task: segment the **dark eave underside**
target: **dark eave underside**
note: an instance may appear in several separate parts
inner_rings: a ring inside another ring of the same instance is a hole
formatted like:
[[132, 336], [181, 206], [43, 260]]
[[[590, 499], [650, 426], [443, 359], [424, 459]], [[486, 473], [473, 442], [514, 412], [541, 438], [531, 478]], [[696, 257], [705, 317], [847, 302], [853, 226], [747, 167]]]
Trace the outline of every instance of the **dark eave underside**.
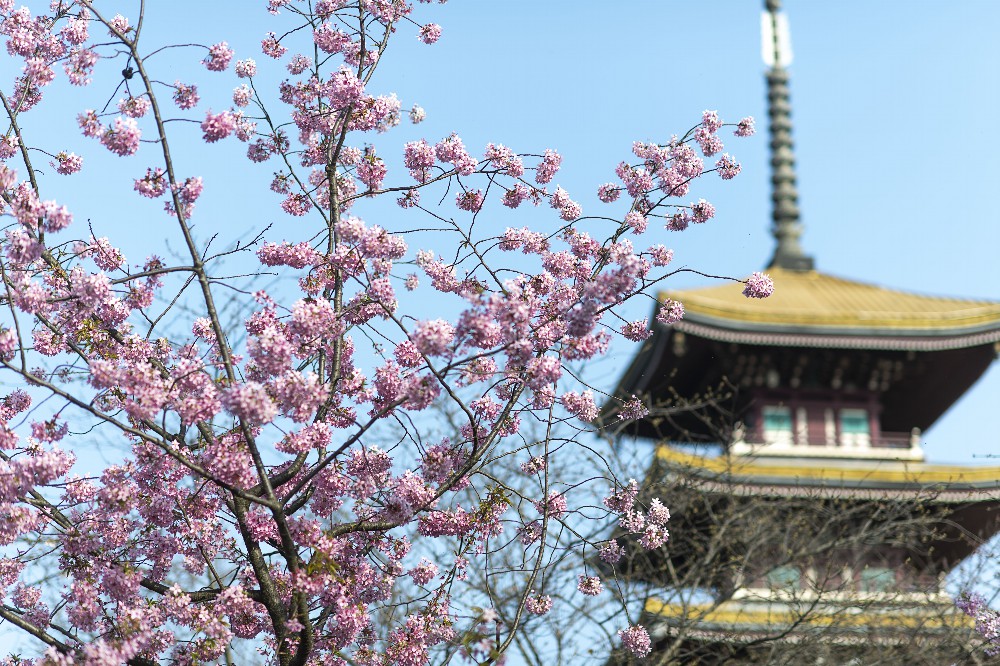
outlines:
[[[804, 358], [809, 358], [807, 370], [813, 373], [817, 388], [828, 384], [832, 374], [842, 362], [854, 369], [859, 391], [865, 390], [865, 375], [884, 361], [900, 368], [898, 375], [880, 392], [882, 429], [887, 432], [908, 432], [915, 427], [925, 431], [984, 374], [994, 358], [1000, 330], [950, 338], [817, 336], [738, 331], [708, 327], [698, 322], [684, 321], [672, 327], [656, 326], [650, 339], [645, 341], [615, 391], [616, 399], [604, 404], [600, 424], [612, 428], [618, 426], [617, 407], [632, 395], [641, 396], [653, 409], [650, 417], [624, 426], [623, 433], [665, 441], [688, 442], [723, 442], [716, 434], [742, 419], [760, 379], [746, 374], [773, 368], [785, 383], [789, 372]], [[741, 359], [756, 359], [754, 368], [741, 364]], [[716, 422], [714, 427], [705, 426], [710, 415]], [[665, 410], [667, 417], [656, 420]]]

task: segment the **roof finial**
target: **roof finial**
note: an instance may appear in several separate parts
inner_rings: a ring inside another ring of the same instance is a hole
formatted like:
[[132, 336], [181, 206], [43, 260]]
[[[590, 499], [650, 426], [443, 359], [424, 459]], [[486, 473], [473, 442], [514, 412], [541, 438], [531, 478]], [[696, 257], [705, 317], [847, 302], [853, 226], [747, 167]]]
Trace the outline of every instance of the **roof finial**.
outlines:
[[762, 14], [762, 55], [769, 68], [766, 75], [768, 90], [768, 105], [772, 176], [772, 232], [777, 242], [775, 252], [768, 266], [800, 271], [812, 270], [814, 263], [812, 257], [806, 255], [798, 242], [802, 231], [799, 214], [792, 135], [791, 112], [788, 86], [789, 76], [785, 67], [791, 63], [790, 39], [785, 16], [780, 13], [780, 0], [765, 0], [766, 11]]

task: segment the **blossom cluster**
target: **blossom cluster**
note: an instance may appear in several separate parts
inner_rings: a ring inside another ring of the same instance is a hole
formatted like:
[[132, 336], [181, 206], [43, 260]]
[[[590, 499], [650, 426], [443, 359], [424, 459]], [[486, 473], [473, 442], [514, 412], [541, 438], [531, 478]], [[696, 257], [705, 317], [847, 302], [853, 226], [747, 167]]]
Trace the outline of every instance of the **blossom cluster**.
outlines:
[[[638, 483], [633, 479], [624, 486], [617, 489], [604, 499], [604, 505], [611, 511], [619, 516], [619, 524], [626, 532], [638, 537], [638, 543], [647, 550], [654, 550], [664, 545], [670, 536], [665, 527], [670, 518], [670, 511], [657, 499], [653, 499], [647, 511], [636, 508], [639, 492]], [[611, 564], [617, 563], [624, 553], [624, 548], [614, 539], [607, 542], [601, 547], [600, 554], [601, 559]]]
[[956, 608], [975, 620], [975, 630], [987, 644], [986, 653], [990, 656], [1000, 655], [1000, 613], [990, 608], [982, 596], [975, 593], [964, 592], [955, 600]]
[[[236, 639], [253, 640], [267, 663], [297, 663], [424, 664], [437, 645], [461, 643], [500, 616], [469, 622], [471, 603], [457, 595], [470, 570], [496, 548], [551, 549], [563, 527], [582, 517], [576, 489], [562, 482], [547, 446], [519, 459], [535, 422], [575, 432], [600, 418], [598, 391], [579, 381], [579, 368], [606, 353], [615, 333], [639, 342], [650, 335], [647, 320], [617, 324], [621, 307], [660, 283], [673, 256], [669, 248], [644, 241], [651, 220], [678, 231], [717, 215], [709, 201], [684, 203], [694, 180], [714, 169], [727, 180], [740, 166], [725, 153], [710, 167], [703, 160], [722, 151], [719, 115], [709, 111], [685, 138], [633, 146], [633, 154], [597, 192], [602, 203], [624, 207], [609, 225], [594, 224], [558, 180], [563, 158], [554, 148], [527, 155], [496, 141], [477, 151], [456, 134], [404, 144], [402, 175], [377, 154], [374, 142], [400, 122], [402, 101], [370, 90], [387, 41], [417, 10], [407, 1], [269, 0], [268, 10], [299, 25], [261, 33], [260, 53], [238, 53], [225, 41], [197, 48], [198, 80], [176, 81], [139, 47], [142, 22], [79, 0], [64, 0], [39, 13], [0, 0], [0, 27], [9, 55], [24, 62], [5, 105], [12, 130], [0, 137], [2, 304], [16, 318], [0, 322], [0, 367], [26, 386], [0, 396], [0, 544], [45, 543], [45, 557], [61, 574], [41, 583], [28, 568], [36, 554], [6, 549], [0, 560], [0, 595], [23, 629], [49, 640], [40, 664], [205, 663], [220, 660]], [[76, 126], [94, 149], [126, 160], [128, 191], [116, 195], [138, 208], [157, 199], [184, 259], [129, 259], [117, 242], [75, 220], [67, 206], [41, 195], [51, 181], [27, 159], [29, 148], [51, 156], [56, 177], [85, 173], [91, 161], [21, 132], [21, 117], [41, 104], [60, 66], [73, 86], [89, 85], [96, 68], [121, 56], [123, 83], [102, 111], [76, 104]], [[208, 152], [227, 140], [246, 144], [247, 169], [270, 161], [274, 214], [296, 217], [222, 251], [193, 231], [192, 218], [203, 197], [241, 196], [198, 174], [180, 172], [169, 146], [185, 130]], [[614, 482], [604, 504], [639, 548], [655, 550], [667, 543], [669, 512], [657, 499], [641, 508], [638, 484]], [[453, 242], [422, 250], [421, 192], [460, 210]], [[75, 475], [70, 445], [84, 447], [93, 431], [123, 446], [121, 459], [86, 477]], [[482, 230], [470, 218], [526, 203], [543, 206], [552, 227]], [[374, 224], [359, 215], [368, 197], [398, 196], [400, 219]], [[540, 582], [520, 590], [519, 609], [538, 617], [559, 608]], [[217, 270], [224, 256], [254, 260], [259, 285]], [[520, 480], [538, 487], [520, 498], [498, 479], [510, 460], [523, 460]], [[212, 79], [234, 85], [229, 108], [203, 106], [200, 91], [213, 91]], [[639, 657], [650, 651], [649, 635], [634, 625], [619, 633], [624, 646]], [[580, 574], [575, 589], [587, 598], [603, 593], [601, 577]], [[441, 26], [423, 21], [410, 34], [428, 45], [442, 38]], [[746, 281], [746, 296], [764, 298], [774, 287], [765, 275]], [[622, 418], [643, 419], [648, 408], [635, 396], [618, 410]], [[682, 304], [668, 301], [655, 317], [668, 325], [683, 316]], [[599, 548], [603, 561], [616, 563], [627, 547], [612, 539]], [[241, 326], [232, 327], [219, 296], [233, 295]], [[261, 83], [275, 66], [288, 73], [272, 94]], [[753, 119], [743, 119], [734, 134], [752, 135]], [[419, 124], [427, 113], [414, 103], [407, 116]], [[418, 305], [430, 294], [442, 308]]]

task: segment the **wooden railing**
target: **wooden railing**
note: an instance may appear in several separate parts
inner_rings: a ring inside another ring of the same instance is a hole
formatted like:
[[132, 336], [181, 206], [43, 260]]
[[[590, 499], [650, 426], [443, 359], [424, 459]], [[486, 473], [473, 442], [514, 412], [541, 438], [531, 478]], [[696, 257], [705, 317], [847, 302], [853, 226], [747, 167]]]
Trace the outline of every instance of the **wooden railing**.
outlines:
[[[866, 446], [857, 446], [853, 444], [832, 444], [824, 437], [813, 440], [804, 438], [801, 433], [796, 439], [791, 437], [786, 441], [781, 443], [781, 446], [819, 446], [841, 448], [910, 449], [919, 448], [921, 439], [919, 429], [914, 429], [912, 433], [890, 432], [882, 432], [870, 438], [870, 443]], [[776, 442], [760, 439], [756, 437], [750, 437], [742, 441], [750, 445], [776, 444]]]

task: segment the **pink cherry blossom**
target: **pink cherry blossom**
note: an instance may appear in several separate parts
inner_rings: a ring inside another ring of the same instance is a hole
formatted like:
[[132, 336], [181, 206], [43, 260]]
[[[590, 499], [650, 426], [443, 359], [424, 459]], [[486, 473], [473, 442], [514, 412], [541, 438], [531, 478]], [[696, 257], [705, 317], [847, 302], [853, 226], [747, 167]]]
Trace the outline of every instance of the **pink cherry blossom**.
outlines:
[[364, 159], [357, 167], [357, 174], [359, 179], [371, 190], [376, 190], [380, 188], [387, 173], [387, 169], [385, 163], [380, 158]]
[[227, 69], [234, 55], [234, 51], [228, 47], [228, 43], [224, 41], [211, 46], [208, 54], [202, 62], [208, 70], [220, 72]]
[[148, 168], [145, 176], [141, 179], [135, 181], [134, 189], [144, 196], [150, 198], [157, 198], [163, 194], [166, 190], [167, 184], [163, 170], [157, 167], [156, 169]]
[[594, 400], [593, 392], [590, 390], [586, 390], [579, 394], [571, 391], [564, 394], [560, 399], [564, 407], [570, 412], [582, 420], [588, 422], [593, 421], [597, 417], [599, 410]]
[[240, 418], [246, 419], [252, 423], [261, 424], [271, 421], [278, 412], [262, 384], [254, 382], [248, 382], [240, 386], [231, 388], [223, 393], [222, 405], [227, 411]]
[[272, 58], [277, 59], [282, 57], [287, 52], [287, 48], [280, 44], [277, 40], [276, 35], [272, 32], [270, 32], [261, 43], [262, 52]]
[[116, 14], [110, 22], [110, 27], [115, 31], [122, 34], [126, 34], [131, 30], [128, 19], [120, 14]]
[[737, 128], [734, 132], [735, 135], [739, 137], [747, 137], [752, 136], [755, 132], [755, 122], [753, 117], [746, 117], [739, 121]]
[[81, 49], [77, 48], [72, 50], [68, 58], [64, 64], [64, 70], [71, 84], [78, 86], [85, 86], [92, 82], [90, 76], [94, 67], [98, 61], [98, 54], [90, 49]]
[[716, 164], [716, 169], [723, 180], [728, 180], [733, 178], [738, 175], [741, 169], [740, 164], [736, 162], [730, 155], [724, 154], [718, 161]]
[[83, 158], [73, 153], [69, 153], [62, 151], [55, 156], [57, 164], [57, 173], [64, 175], [68, 175], [81, 171], [83, 164]]
[[421, 27], [419, 36], [420, 40], [426, 44], [433, 44], [440, 38], [442, 31], [442, 27], [436, 24], [430, 23]]
[[411, 338], [412, 342], [421, 353], [429, 355], [445, 355], [455, 336], [455, 330], [448, 322], [441, 319], [422, 322], [417, 325]]
[[313, 40], [320, 49], [327, 53], [338, 53], [344, 50], [345, 46], [351, 42], [350, 37], [345, 33], [335, 28], [330, 23], [323, 23], [313, 31]]
[[238, 88], [234, 89], [233, 94], [233, 104], [238, 107], [246, 107], [250, 102], [252, 98], [252, 93], [249, 87], [245, 83]]
[[71, 19], [60, 28], [60, 34], [65, 41], [74, 45], [80, 45], [86, 42], [89, 37], [89, 32], [88, 21], [82, 16], [78, 16]]
[[546, 150], [543, 157], [542, 161], [536, 169], [535, 181], [539, 184], [545, 184], [550, 182], [557, 172], [561, 164], [562, 160], [561, 156], [553, 150]]
[[642, 626], [632, 626], [618, 632], [624, 648], [629, 652], [640, 658], [644, 657], [651, 652], [651, 640], [647, 631]]
[[145, 116], [151, 107], [149, 99], [144, 97], [130, 97], [120, 100], [118, 104], [118, 108], [122, 114], [132, 118], [140, 118]]
[[436, 564], [422, 557], [419, 564], [410, 570], [408, 574], [417, 585], [426, 585], [432, 581], [437, 575], [439, 570]]
[[611, 203], [615, 201], [619, 198], [621, 191], [614, 183], [605, 183], [598, 188], [598, 198], [605, 203]]
[[703, 223], [715, 216], [715, 210], [714, 206], [702, 198], [701, 200], [691, 206], [692, 214], [692, 221], [696, 223]]
[[695, 130], [695, 139], [698, 143], [703, 155], [707, 156], [711, 156], [720, 152], [724, 147], [723, 143], [716, 134], [704, 127]]
[[257, 71], [257, 67], [255, 61], [252, 59], [248, 58], [243, 60], [238, 60], [235, 65], [235, 71], [238, 77], [243, 78], [250, 78], [256, 75]]
[[603, 590], [603, 586], [599, 577], [595, 576], [587, 576], [580, 574], [577, 589], [583, 594], [589, 596], [599, 596]]
[[518, 208], [520, 204], [531, 196], [531, 190], [520, 182], [506, 192], [503, 198], [503, 204], [510, 208]]
[[[9, 159], [15, 155], [20, 144], [18, 137], [15, 135], [4, 135], [0, 137], [0, 159]], [[92, 110], [85, 114], [81, 114], [78, 118], [78, 122], [82, 128], [91, 127], [91, 118]], [[99, 124], [95, 116], [92, 122]], [[94, 136], [89, 134], [84, 134], [88, 136]]]
[[773, 280], [765, 273], [755, 272], [746, 280], [743, 295], [749, 298], [767, 298], [774, 292], [774, 285]]
[[302, 54], [297, 54], [289, 60], [287, 67], [288, 71], [294, 75], [300, 74], [311, 67], [312, 62], [309, 58]]
[[209, 143], [213, 143], [229, 136], [235, 128], [235, 120], [232, 114], [228, 111], [224, 111], [218, 114], [213, 115], [210, 111], [206, 113], [206, 118], [201, 124], [201, 128], [203, 132], [203, 139]]
[[683, 319], [684, 315], [684, 308], [681, 302], [668, 299], [662, 303], [655, 319], [659, 322], [666, 325], [671, 325]]
[[712, 133], [716, 132], [723, 124], [718, 115], [718, 111], [705, 110], [702, 115], [702, 127]]
[[568, 510], [568, 502], [564, 494], [554, 493], [553, 491], [545, 502], [539, 500], [534, 503], [536, 509], [541, 513], [546, 515], [550, 518], [558, 518], [564, 515]]
[[533, 592], [526, 597], [524, 604], [526, 610], [533, 615], [545, 615], [553, 608], [553, 599], [548, 595], [543, 595]]
[[198, 95], [196, 86], [182, 84], [179, 80], [174, 83], [175, 91], [173, 98], [178, 107], [185, 110], [193, 108], [197, 105], [200, 99]]
[[673, 256], [673, 251], [661, 245], [655, 246], [657, 247], [650, 248], [649, 252], [652, 258], [652, 261], [655, 266], [665, 266], [672, 262]]
[[135, 120], [131, 118], [123, 118], [119, 117], [114, 122], [113, 126], [106, 129], [100, 138], [102, 144], [112, 152], [121, 156], [133, 155], [139, 148], [141, 136], [138, 126]]
[[544, 457], [536, 456], [525, 462], [521, 463], [520, 467], [523, 473], [530, 475], [535, 475], [545, 470], [547, 466], [547, 462]]
[[460, 193], [456, 198], [456, 204], [460, 209], [472, 212], [478, 212], [482, 206], [484, 201], [484, 197], [483, 192], [477, 189], [473, 189]]

